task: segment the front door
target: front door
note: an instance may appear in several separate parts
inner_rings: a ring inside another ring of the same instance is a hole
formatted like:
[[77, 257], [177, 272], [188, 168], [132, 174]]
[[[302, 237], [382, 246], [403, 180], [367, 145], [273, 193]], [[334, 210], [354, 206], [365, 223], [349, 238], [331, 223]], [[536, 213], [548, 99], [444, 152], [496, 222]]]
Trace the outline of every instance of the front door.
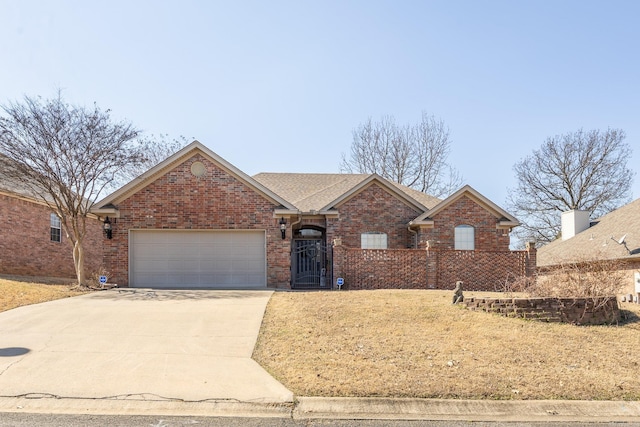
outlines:
[[293, 273], [292, 288], [297, 289], [331, 289], [331, 278], [327, 277], [328, 271], [326, 247], [321, 239], [297, 239], [293, 241], [292, 262], [292, 271]]

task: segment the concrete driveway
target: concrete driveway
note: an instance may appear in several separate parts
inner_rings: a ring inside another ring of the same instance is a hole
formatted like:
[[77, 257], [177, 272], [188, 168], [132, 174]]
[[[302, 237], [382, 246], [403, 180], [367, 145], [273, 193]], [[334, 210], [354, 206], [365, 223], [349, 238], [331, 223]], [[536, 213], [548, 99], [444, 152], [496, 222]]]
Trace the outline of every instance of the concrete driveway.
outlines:
[[50, 397], [78, 399], [120, 399], [200, 402], [226, 400], [264, 404], [293, 402], [293, 394], [255, 363], [251, 358], [270, 291], [183, 291], [111, 290], [16, 309], [0, 313], [0, 398]]

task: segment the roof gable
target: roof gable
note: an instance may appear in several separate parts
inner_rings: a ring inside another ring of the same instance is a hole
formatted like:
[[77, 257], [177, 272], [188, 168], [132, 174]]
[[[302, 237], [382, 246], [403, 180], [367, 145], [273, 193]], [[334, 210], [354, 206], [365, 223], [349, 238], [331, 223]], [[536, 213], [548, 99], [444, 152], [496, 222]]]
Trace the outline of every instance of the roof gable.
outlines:
[[520, 224], [517, 219], [500, 207], [468, 185], [466, 185], [412, 221], [412, 225], [431, 224], [433, 217], [463, 197], [468, 197], [500, 220], [499, 225], [503, 227], [514, 227]]
[[269, 200], [290, 210], [297, 210], [292, 204], [243, 172], [196, 140], [171, 156], [95, 204], [95, 211], [99, 211], [116, 204], [136, 193], [152, 183], [174, 167], [197, 154], [202, 155], [222, 169]]

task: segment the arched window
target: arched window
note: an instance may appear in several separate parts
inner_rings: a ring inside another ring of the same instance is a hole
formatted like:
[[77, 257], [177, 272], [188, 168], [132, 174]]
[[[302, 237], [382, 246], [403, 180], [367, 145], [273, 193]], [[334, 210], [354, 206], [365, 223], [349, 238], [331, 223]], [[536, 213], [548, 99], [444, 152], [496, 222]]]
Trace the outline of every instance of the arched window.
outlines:
[[475, 250], [475, 231], [473, 226], [467, 225], [460, 225], [455, 228], [455, 250]]

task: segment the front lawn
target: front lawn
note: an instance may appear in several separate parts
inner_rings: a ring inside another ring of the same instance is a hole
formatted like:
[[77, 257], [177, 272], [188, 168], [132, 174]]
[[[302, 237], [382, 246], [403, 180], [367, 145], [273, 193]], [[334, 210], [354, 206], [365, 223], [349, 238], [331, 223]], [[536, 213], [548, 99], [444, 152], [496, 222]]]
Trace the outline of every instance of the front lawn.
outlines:
[[73, 290], [71, 285], [34, 282], [17, 278], [10, 279], [6, 278], [0, 278], [0, 312], [26, 305], [34, 304], [74, 296], [80, 295], [85, 292]]
[[542, 323], [471, 311], [451, 304], [452, 291], [378, 290], [372, 291], [296, 292], [276, 292], [270, 300], [253, 358], [298, 396], [371, 396], [482, 399], [640, 399], [640, 305], [622, 304], [628, 319], [619, 326], [582, 327], [565, 324]]

